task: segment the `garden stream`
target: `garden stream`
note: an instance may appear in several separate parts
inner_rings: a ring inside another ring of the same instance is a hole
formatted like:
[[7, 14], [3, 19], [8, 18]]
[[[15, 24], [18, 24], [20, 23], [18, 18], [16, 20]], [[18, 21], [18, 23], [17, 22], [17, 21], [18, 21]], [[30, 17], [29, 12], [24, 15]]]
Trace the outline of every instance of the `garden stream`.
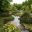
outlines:
[[27, 30], [22, 28], [26, 28], [22, 26], [23, 27], [20, 26], [20, 22], [19, 18], [21, 17], [17, 16], [11, 15], [15, 18], [14, 19], [13, 21], [16, 26], [20, 28], [21, 27], [22, 29], [22, 31], [20, 32], [30, 32]]

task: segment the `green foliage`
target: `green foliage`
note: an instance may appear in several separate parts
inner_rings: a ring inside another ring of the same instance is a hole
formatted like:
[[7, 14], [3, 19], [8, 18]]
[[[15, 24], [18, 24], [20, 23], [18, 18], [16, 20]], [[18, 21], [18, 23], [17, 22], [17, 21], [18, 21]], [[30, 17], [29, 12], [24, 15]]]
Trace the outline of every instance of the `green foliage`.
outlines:
[[31, 13], [32, 7], [31, 9], [32, 5], [31, 7], [32, 3], [32, 0], [29, 0], [22, 3], [22, 10], [27, 11]]
[[14, 4], [14, 6], [15, 6], [17, 10], [21, 10], [22, 5], [20, 4]]
[[3, 19], [0, 19], [0, 28], [4, 27], [3, 26]]
[[24, 13], [20, 18], [20, 23], [23, 23], [32, 24], [32, 18], [28, 13]]
[[11, 0], [7, 1], [9, 0], [0, 0], [0, 16], [9, 16], [9, 11], [11, 8], [10, 9], [11, 6], [9, 1]]
[[14, 19], [14, 17], [10, 16], [8, 17], [4, 17], [3, 21], [4, 19], [4, 24], [5, 24], [10, 21], [13, 21]]
[[[17, 15], [17, 16], [20, 16], [21, 15], [21, 17], [20, 17], [20, 23], [28, 23], [28, 24], [32, 24], [32, 18], [31, 15], [28, 14], [32, 13], [32, 0], [28, 0], [28, 1], [23, 2], [22, 4], [14, 4], [14, 5], [10, 5], [10, 1], [12, 1], [12, 0], [0, 0], [0, 28], [5, 24], [3, 24], [4, 22], [7, 23], [8, 21], [12, 21], [14, 18], [11, 15]], [[14, 32], [19, 32], [19, 29], [14, 27], [14, 25], [11, 25], [9, 24], [8, 26], [5, 26], [6, 27], [6, 30], [10, 31], [9, 30], [12, 30], [12, 32], [14, 31]], [[23, 15], [21, 15], [20, 10], [22, 11], [22, 10], [27, 13], [25, 13]], [[13, 27], [11, 28], [11, 26]], [[3, 19], [5, 19], [3, 20]], [[9, 25], [10, 25], [10, 26]], [[9, 26], [9, 27], [8, 27]], [[13, 28], [14, 27], [14, 28]], [[8, 28], [9, 28], [9, 29]], [[11, 28], [11, 29], [10, 29]], [[13, 29], [12, 28], [13, 28]], [[15, 29], [14, 28], [15, 28]], [[14, 29], [14, 30], [13, 30]]]
[[5, 26], [3, 26], [3, 27], [5, 31], [3, 32], [7, 31], [5, 32], [20, 32], [20, 31], [15, 25], [11, 24], [5, 24]]
[[5, 11], [5, 9], [7, 9], [10, 5], [8, 1], [6, 0], [0, 0], [0, 6], [1, 10], [0, 11]]

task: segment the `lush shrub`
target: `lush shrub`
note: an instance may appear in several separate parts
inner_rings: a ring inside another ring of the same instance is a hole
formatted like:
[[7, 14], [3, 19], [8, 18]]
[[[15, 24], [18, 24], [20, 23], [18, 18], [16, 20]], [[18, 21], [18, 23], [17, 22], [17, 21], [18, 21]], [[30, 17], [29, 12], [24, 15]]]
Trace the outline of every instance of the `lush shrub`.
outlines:
[[3, 26], [3, 27], [5, 31], [3, 32], [20, 32], [20, 31], [15, 25], [11, 24], [5, 24], [5, 26]]

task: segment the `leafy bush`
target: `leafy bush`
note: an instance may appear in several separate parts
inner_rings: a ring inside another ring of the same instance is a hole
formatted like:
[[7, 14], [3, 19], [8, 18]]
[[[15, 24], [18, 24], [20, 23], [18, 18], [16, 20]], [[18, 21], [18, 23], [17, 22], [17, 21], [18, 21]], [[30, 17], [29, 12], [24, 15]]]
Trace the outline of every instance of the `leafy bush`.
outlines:
[[5, 31], [3, 32], [20, 32], [20, 31], [15, 25], [11, 24], [5, 24], [5, 26], [3, 26], [3, 27]]

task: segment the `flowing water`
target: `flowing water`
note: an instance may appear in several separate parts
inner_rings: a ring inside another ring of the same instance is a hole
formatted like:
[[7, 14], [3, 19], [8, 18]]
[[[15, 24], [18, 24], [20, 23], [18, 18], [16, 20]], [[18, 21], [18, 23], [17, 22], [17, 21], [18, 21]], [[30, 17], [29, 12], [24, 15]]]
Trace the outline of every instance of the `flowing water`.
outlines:
[[[22, 31], [20, 32], [29, 32], [29, 31], [24, 29], [23, 31], [23, 26], [20, 25], [20, 21], [19, 18], [21, 17], [12, 15], [14, 18], [14, 20], [9, 23], [13, 24], [17, 25], [16, 26], [21, 29], [22, 28]], [[21, 27], [21, 28], [20, 28], [20, 27]]]
[[[21, 17], [17, 16], [14, 16], [13, 14], [14, 20], [13, 21], [16, 25], [16, 26], [20, 28], [21, 27], [19, 18]], [[29, 31], [24, 29], [25, 30], [20, 31], [23, 32], [29, 32]], [[23, 29], [23, 27], [21, 28]]]
[[13, 21], [16, 25], [17, 26], [21, 25], [20, 24], [20, 20], [18, 19], [21, 17], [18, 16], [14, 16], [13, 14], [14, 20]]

